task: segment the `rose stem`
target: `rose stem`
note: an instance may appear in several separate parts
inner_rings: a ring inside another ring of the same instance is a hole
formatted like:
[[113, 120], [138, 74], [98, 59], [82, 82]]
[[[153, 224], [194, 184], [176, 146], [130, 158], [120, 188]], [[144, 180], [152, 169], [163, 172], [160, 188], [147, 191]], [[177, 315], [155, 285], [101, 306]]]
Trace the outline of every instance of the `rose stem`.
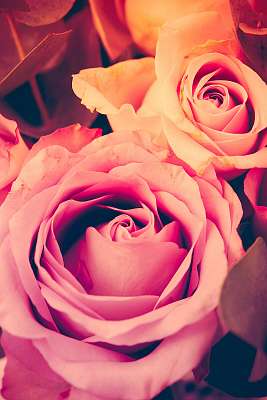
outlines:
[[[29, 81], [33, 95], [33, 96], [41, 114], [41, 117], [44, 124], [46, 124], [49, 120], [49, 115], [42, 97], [35, 77], [32, 77]], [[6, 13], [7, 20], [9, 25], [12, 37], [14, 41], [15, 45], [19, 58], [20, 62], [24, 59], [26, 55], [17, 31], [15, 22], [11, 13]]]

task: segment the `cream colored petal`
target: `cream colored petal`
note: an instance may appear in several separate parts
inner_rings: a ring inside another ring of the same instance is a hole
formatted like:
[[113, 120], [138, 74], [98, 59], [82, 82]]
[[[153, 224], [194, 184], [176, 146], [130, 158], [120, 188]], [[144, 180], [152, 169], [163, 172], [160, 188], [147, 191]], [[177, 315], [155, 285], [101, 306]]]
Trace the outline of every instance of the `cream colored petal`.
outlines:
[[161, 26], [168, 21], [180, 18], [195, 13], [199, 14], [204, 11], [215, 11], [220, 13], [221, 17], [222, 25], [229, 26], [232, 22], [229, 0], [173, 0], [125, 0], [125, 19], [134, 41], [146, 54], [155, 54], [156, 44]]
[[202, 12], [189, 15], [179, 19], [166, 23], [162, 28], [159, 37], [156, 54], [156, 70], [157, 76], [161, 79], [167, 78], [174, 79], [178, 82], [183, 72], [185, 61], [191, 57], [210, 52], [221, 52], [230, 55], [239, 55], [240, 49], [235, 37], [233, 27], [229, 24], [222, 23], [222, 18], [220, 14], [215, 12]]
[[154, 68], [154, 58], [143, 58], [141, 59], [124, 61], [113, 65], [107, 68], [91, 68], [83, 70], [78, 74], [74, 75], [72, 85], [74, 92], [81, 100], [82, 104], [86, 106], [92, 113], [95, 110], [103, 114], [116, 114], [121, 106], [128, 103], [137, 111], [148, 89], [155, 79]]

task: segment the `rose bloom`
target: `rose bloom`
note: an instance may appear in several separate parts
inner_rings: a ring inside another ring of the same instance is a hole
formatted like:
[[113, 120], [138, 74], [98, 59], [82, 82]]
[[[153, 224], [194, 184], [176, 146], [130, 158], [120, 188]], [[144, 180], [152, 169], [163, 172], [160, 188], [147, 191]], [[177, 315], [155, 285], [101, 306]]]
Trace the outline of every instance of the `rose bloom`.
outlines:
[[160, 27], [166, 22], [192, 13], [197, 13], [210, 10], [219, 12], [223, 23], [228, 25], [232, 24], [229, 0], [159, 0], [155, 1], [151, 0], [109, 0], [108, 2], [104, 0], [90, 0], [91, 9], [95, 26], [108, 53], [111, 58], [116, 58], [128, 47], [134, 42], [141, 51], [149, 55], [154, 55]]
[[6, 118], [0, 114], [0, 205], [8, 193], [11, 183], [17, 176], [20, 170], [28, 151], [27, 147], [20, 135], [16, 122], [12, 120]]
[[[0, 324], [3, 330], [2, 342], [7, 358], [2, 393], [8, 400], [88, 399], [132, 400], [149, 399], [196, 367], [215, 340], [218, 324], [216, 310], [221, 286], [229, 268], [243, 253], [241, 242], [236, 230], [241, 217], [241, 207], [238, 198], [225, 180], [218, 179], [211, 167], [202, 178], [191, 175], [181, 166], [167, 162], [170, 153], [158, 145], [158, 136], [138, 131], [115, 133], [96, 139], [79, 150], [79, 137], [73, 138], [73, 131], [68, 128], [40, 140], [31, 151], [30, 156], [0, 210], [1, 217], [0, 236]], [[96, 135], [95, 131], [87, 131], [88, 143]]]
[[267, 95], [266, 84], [256, 73], [236, 57], [241, 54], [232, 30], [221, 23], [220, 16], [212, 11], [187, 16], [165, 25], [162, 29], [158, 43], [155, 64], [152, 58], [125, 61], [114, 65], [107, 69], [101, 68], [84, 70], [74, 77], [73, 84], [74, 92], [90, 110], [96, 110], [107, 115], [114, 130], [121, 129], [125, 126], [135, 129], [141, 128], [157, 132], [161, 131], [166, 138], [176, 156], [186, 162], [198, 173], [202, 173], [211, 162], [223, 176], [230, 179], [251, 167], [260, 166], [266, 157], [265, 140], [266, 142], [267, 108], [265, 99]]
[[256, 168], [249, 171], [245, 178], [244, 185], [244, 190], [247, 197], [253, 209], [253, 229], [255, 237], [262, 236], [267, 243], [267, 169], [267, 162], [265, 162], [265, 168]]

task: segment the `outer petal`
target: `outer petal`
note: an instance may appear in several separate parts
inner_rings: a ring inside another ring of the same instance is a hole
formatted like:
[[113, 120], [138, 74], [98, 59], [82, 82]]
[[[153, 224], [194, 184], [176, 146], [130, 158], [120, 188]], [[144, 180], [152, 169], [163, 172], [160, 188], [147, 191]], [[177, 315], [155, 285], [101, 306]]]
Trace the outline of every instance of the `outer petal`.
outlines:
[[107, 68], [92, 68], [82, 71], [73, 77], [73, 89], [75, 94], [81, 99], [83, 104], [92, 112], [96, 109], [100, 113], [108, 115], [113, 129], [139, 129], [153, 123], [155, 117], [139, 118], [134, 111], [139, 108], [147, 90], [155, 79], [154, 62], [154, 58], [145, 58], [141, 59], [124, 61], [113, 65]]
[[214, 156], [211, 161], [218, 172], [220, 174], [226, 178], [231, 179], [243, 172], [252, 168], [258, 168], [265, 167], [266, 163], [267, 152], [267, 148], [265, 147], [253, 153], [241, 156]]
[[[227, 155], [217, 155], [206, 146], [201, 145], [197, 139], [197, 137], [202, 134], [196, 127], [188, 133], [180, 129], [168, 118], [162, 117], [163, 129], [169, 144], [177, 158], [181, 160], [189, 160], [187, 161], [196, 173], [201, 175], [204, 174], [208, 166], [212, 164], [220, 176], [224, 177], [226, 179], [232, 179], [241, 173], [249, 169], [257, 167], [258, 168], [266, 166], [267, 147], [264, 147], [250, 154], [233, 156]], [[261, 134], [263, 138], [267, 136], [267, 132], [262, 132]]]
[[6, 188], [18, 175], [25, 158], [28, 152], [28, 148], [22, 139], [17, 126], [16, 122], [8, 119], [0, 115], [0, 204], [6, 195]]
[[166, 339], [149, 355], [142, 359], [135, 361], [125, 362], [87, 361], [85, 357], [82, 361], [75, 357], [68, 359], [64, 355], [64, 351], [58, 352], [56, 348], [52, 349], [46, 341], [36, 341], [35, 345], [46, 359], [52, 369], [75, 387], [88, 392], [93, 398], [98, 396], [107, 400], [134, 400], [139, 399], [148, 400], [157, 394], [165, 387], [170, 385], [183, 376], [198, 364], [205, 353], [211, 345], [217, 328], [217, 319], [214, 312], [202, 320], [193, 325], [187, 327], [178, 333]]
[[105, 147], [110, 146], [114, 146], [120, 144], [126, 144], [136, 145], [147, 151], [149, 153], [153, 154], [158, 159], [162, 161], [167, 161], [171, 156], [171, 151], [169, 147], [165, 137], [156, 131], [143, 131], [141, 130], [131, 131], [123, 129], [123, 131], [114, 132], [111, 134], [103, 136], [94, 141], [89, 145], [84, 147], [81, 151], [82, 154], [87, 155], [91, 154]]
[[[221, 15], [216, 12], [209, 11], [205, 12], [192, 14], [167, 23], [163, 27], [160, 34], [158, 43], [155, 61], [157, 78], [161, 80], [174, 79], [178, 82], [184, 69], [185, 58], [189, 56], [194, 56], [209, 52], [214, 52], [218, 51], [230, 55], [238, 55], [240, 50], [234, 35], [233, 26], [226, 24], [221, 24]], [[190, 29], [193, 25], [194, 29]]]
[[86, 145], [96, 138], [101, 136], [103, 130], [99, 129], [91, 129], [84, 127], [79, 124], [75, 124], [67, 127], [57, 129], [56, 131], [46, 136], [42, 136], [37, 143], [33, 145], [32, 149], [30, 151], [26, 161], [32, 158], [41, 150], [47, 147], [55, 145], [61, 146], [73, 153], [75, 153], [79, 151]]
[[[38, 399], [41, 400], [54, 400], [63, 399], [63, 396], [69, 392], [70, 385], [50, 369], [48, 365], [39, 352], [35, 349], [30, 340], [19, 339], [8, 334], [4, 333], [2, 337], [2, 341], [7, 358], [2, 388], [1, 392], [5, 399], [12, 400]], [[27, 357], [30, 353], [31, 357]]]

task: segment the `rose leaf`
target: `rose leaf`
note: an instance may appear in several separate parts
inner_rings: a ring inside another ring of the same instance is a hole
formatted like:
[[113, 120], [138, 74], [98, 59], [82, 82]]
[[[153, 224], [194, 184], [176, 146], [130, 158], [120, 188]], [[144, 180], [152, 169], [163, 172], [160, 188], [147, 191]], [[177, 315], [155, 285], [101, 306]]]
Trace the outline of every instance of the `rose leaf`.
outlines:
[[68, 39], [70, 35], [71, 31], [65, 31], [67, 32], [49, 34], [35, 47], [27, 54], [25, 58], [14, 67], [0, 82], [0, 96], [4, 96], [15, 88], [23, 83], [28, 80], [40, 71], [43, 67], [47, 60], [54, 56], [57, 52]]

